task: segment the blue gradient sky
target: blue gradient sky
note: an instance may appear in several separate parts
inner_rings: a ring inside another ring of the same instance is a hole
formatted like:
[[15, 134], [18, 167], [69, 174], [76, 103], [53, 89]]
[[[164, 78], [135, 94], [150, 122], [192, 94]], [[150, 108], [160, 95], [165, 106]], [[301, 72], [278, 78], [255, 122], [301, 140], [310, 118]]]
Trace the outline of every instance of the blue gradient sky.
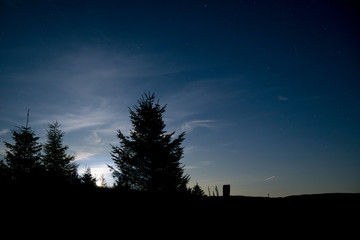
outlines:
[[31, 109], [30, 124], [44, 143], [47, 124], [54, 120], [58, 120], [66, 134], [63, 142], [70, 146], [70, 153], [74, 153], [81, 170], [88, 165], [98, 177], [103, 173], [109, 183], [113, 182], [106, 165], [111, 163], [110, 144], [118, 144], [115, 130], [120, 129], [127, 134], [131, 128], [128, 111], [145, 92], [154, 91], [161, 104], [169, 105], [164, 116], [168, 131], [186, 132], [184, 163], [191, 178], [190, 187], [198, 183], [206, 191], [231, 183], [231, 194], [238, 195], [275, 196], [309, 193], [336, 192], [360, 192], [360, 25], [359, 10], [354, 1], [327, 0], [311, 1], [126, 1], [43, 1], [0, 0], [0, 154], [4, 154], [4, 141], [11, 141], [10, 129], [25, 124], [27, 109]]

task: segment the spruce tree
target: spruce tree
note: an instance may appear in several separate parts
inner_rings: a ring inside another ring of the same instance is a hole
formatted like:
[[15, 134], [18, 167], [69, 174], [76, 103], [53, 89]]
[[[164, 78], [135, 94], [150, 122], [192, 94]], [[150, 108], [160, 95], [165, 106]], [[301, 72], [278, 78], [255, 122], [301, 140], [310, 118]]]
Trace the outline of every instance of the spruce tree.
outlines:
[[76, 156], [65, 153], [69, 146], [63, 144], [63, 139], [64, 133], [59, 129], [60, 125], [56, 120], [51, 124], [49, 124], [49, 128], [47, 130], [47, 141], [43, 148], [44, 154], [42, 158], [42, 161], [46, 170], [47, 174], [50, 179], [59, 183], [75, 183], [78, 179], [77, 169], [78, 165], [73, 162]]
[[10, 176], [12, 181], [24, 183], [31, 183], [30, 179], [34, 179], [40, 172], [41, 168], [40, 153], [42, 146], [38, 143], [39, 137], [36, 136], [34, 131], [28, 126], [29, 116], [29, 111], [26, 126], [17, 127], [17, 130], [13, 130], [11, 131], [14, 144], [9, 143], [4, 141], [5, 147], [7, 148], [4, 163], [7, 167]]
[[186, 191], [186, 185], [189, 180], [189, 176], [184, 174], [183, 166], [179, 162], [183, 155], [183, 148], [180, 146], [184, 139], [184, 132], [174, 138], [175, 132], [167, 134], [165, 130], [166, 125], [163, 120], [163, 116], [166, 106], [160, 106], [159, 101], [155, 102], [155, 94], [144, 94], [133, 109], [129, 109], [132, 128], [129, 136], [125, 136], [119, 129], [117, 136], [120, 141], [120, 146], [112, 146], [111, 155], [116, 167], [109, 166], [112, 171], [118, 186], [136, 190], [151, 192], [168, 192], [172, 193]]
[[92, 175], [90, 167], [87, 167], [84, 173], [81, 177], [81, 182], [84, 187], [88, 188], [92, 189], [90, 188], [95, 188], [96, 186], [96, 178]]
[[191, 194], [195, 195], [196, 196], [204, 196], [205, 194], [201, 187], [198, 185], [198, 183], [196, 183], [196, 184], [192, 189]]

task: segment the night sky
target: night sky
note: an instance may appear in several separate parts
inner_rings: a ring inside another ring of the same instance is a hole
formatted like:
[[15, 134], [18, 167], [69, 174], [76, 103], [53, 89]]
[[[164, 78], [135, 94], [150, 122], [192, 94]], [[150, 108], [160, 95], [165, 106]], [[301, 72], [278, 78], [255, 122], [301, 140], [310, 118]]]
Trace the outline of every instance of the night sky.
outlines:
[[231, 195], [272, 196], [332, 192], [360, 192], [360, 8], [351, 0], [290, 1], [286, 0], [228, 1], [171, 1], [54, 1], [0, 0], [0, 155], [5, 155], [4, 141], [12, 142], [10, 131], [26, 123], [26, 113], [30, 108], [30, 126], [45, 143], [47, 125], [56, 119], [65, 133], [64, 144], [69, 145], [69, 153], [75, 153], [80, 172], [88, 166], [98, 178], [103, 173], [110, 186], [113, 181], [106, 164], [112, 164], [110, 144], [119, 145], [115, 130], [120, 129], [127, 135], [131, 127], [128, 108], [134, 106], [144, 92], [154, 92], [162, 105], [168, 104], [164, 117], [167, 131], [186, 132], [182, 162], [191, 178], [188, 186], [200, 185], [206, 194], [217, 186], [220, 192], [223, 184], [231, 184]]

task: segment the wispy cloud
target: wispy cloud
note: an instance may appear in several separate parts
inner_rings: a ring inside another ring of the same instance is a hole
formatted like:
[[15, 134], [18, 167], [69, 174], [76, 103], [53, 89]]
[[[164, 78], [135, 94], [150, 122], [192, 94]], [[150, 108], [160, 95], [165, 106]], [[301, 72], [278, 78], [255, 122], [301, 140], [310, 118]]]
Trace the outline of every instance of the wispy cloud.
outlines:
[[[106, 158], [107, 160], [111, 159], [109, 154], [110, 150], [110, 146], [108, 143], [106, 144], [96, 144], [98, 145], [93, 144], [93, 145], [89, 144], [85, 141], [80, 141], [77, 143], [70, 143], [69, 153], [73, 153], [75, 156], [75, 161], [82, 164], [85, 163], [96, 162], [100, 159]], [[105, 139], [103, 141], [107, 143], [108, 139]], [[67, 144], [70, 142], [66, 142]]]
[[70, 112], [65, 113], [61, 114], [57, 114], [46, 116], [46, 118], [40, 120], [41, 123], [47, 123], [53, 120], [58, 121], [61, 125], [61, 129], [67, 133], [83, 129], [88, 128], [99, 126], [106, 124], [110, 119], [106, 113], [100, 109], [85, 109], [81, 110], [73, 109], [69, 109]]
[[87, 152], [79, 152], [75, 153], [75, 160], [78, 161], [86, 160], [96, 155], [96, 152], [91, 152], [85, 151]]
[[7, 133], [11, 131], [9, 129], [5, 129], [0, 131], [0, 136], [3, 135], [7, 134]]
[[213, 161], [200, 161], [198, 165], [185, 165], [184, 169], [196, 169], [206, 167], [211, 165]]
[[[27, 104], [37, 105], [47, 109], [51, 102], [53, 108], [48, 110], [51, 110], [72, 106], [81, 103], [91, 104], [100, 96], [105, 96], [114, 103], [121, 101], [126, 104], [128, 99], [135, 93], [146, 91], [149, 87], [148, 81], [142, 81], [148, 77], [152, 78], [180, 71], [176, 66], [172, 66], [157, 56], [149, 54], [136, 54], [121, 50], [111, 51], [90, 46], [81, 46], [76, 49], [71, 51], [62, 51], [56, 52], [56, 56], [50, 59], [43, 60], [38, 63], [38, 67], [29, 68], [22, 71], [14, 71], [7, 74], [5, 80], [17, 83], [20, 85], [30, 84], [31, 89], [26, 91], [23, 97], [27, 100], [26, 95], [31, 95], [31, 102]], [[47, 101], [42, 101], [45, 97]]]
[[64, 115], [63, 114], [64, 118], [60, 117], [59, 120], [61, 122], [63, 130], [67, 132], [79, 130], [85, 128], [103, 125], [104, 124], [106, 120], [103, 116], [94, 114], [95, 113], [89, 113], [85, 115], [77, 115], [70, 113]]
[[[110, 105], [106, 99], [97, 99], [95, 100], [84, 103], [80, 103], [73, 106], [69, 106], [68, 108], [61, 109], [56, 112], [52, 113], [37, 113], [36, 119], [40, 119], [36, 123], [44, 124], [48, 123], [54, 120], [58, 121], [61, 125], [61, 129], [67, 133], [82, 130], [87, 130], [86, 134], [90, 133], [94, 139], [101, 140], [100, 134], [103, 135], [111, 132], [110, 128], [122, 127], [116, 125], [121, 125], [125, 124], [125, 114], [123, 117], [123, 112], [116, 111], [113, 106]], [[115, 132], [116, 128], [111, 130]]]
[[138, 81], [148, 77], [155, 77], [174, 73], [180, 71], [178, 67], [170, 65], [155, 55], [147, 54], [135, 54], [120, 50], [114, 51], [102, 50], [89, 46], [83, 46], [76, 51], [65, 53], [49, 66], [50, 73], [57, 72], [62, 76], [65, 68], [66, 72], [66, 88], [71, 91], [75, 92], [80, 90], [82, 94], [95, 94], [100, 90], [104, 90], [108, 92], [114, 91], [114, 85], [117, 85], [116, 91], [127, 95], [129, 90], [142, 84], [146, 86], [146, 83], [141, 83]]
[[184, 169], [195, 169], [199, 168], [199, 166], [185, 166]]
[[284, 95], [279, 95], [278, 97], [277, 95], [277, 100], [282, 101], [288, 101], [289, 100], [288, 97], [282, 96]]
[[275, 176], [273, 176], [266, 178], [265, 181], [268, 181], [275, 178]]
[[183, 131], [186, 131], [187, 133], [191, 132], [196, 128], [200, 127], [209, 128], [214, 128], [215, 126], [215, 124], [213, 124], [217, 121], [211, 120], [192, 120], [194, 121], [189, 121], [184, 123], [181, 127], [182, 132]]
[[234, 93], [225, 90], [221, 91], [219, 87], [229, 80], [226, 79], [201, 79], [189, 82], [188, 84], [184, 84], [182, 88], [175, 92], [171, 92], [171, 93], [165, 100], [169, 107], [167, 113], [168, 116], [172, 119], [179, 120], [188, 119], [196, 115], [206, 113], [210, 111], [214, 111], [214, 108], [221, 107], [217, 104], [225, 99], [229, 100], [230, 96], [234, 97]]
[[184, 149], [184, 154], [190, 154], [199, 150], [200, 149], [196, 146], [186, 146]]

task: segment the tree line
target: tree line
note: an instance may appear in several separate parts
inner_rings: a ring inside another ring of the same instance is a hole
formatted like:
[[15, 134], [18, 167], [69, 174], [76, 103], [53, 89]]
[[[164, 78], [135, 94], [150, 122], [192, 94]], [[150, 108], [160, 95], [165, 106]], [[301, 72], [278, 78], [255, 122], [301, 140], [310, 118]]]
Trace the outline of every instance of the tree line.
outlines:
[[[115, 165], [108, 165], [116, 182], [112, 188], [127, 191], [158, 193], [184, 193], [196, 195], [204, 195], [204, 191], [197, 184], [192, 188], [187, 188], [190, 176], [184, 173], [184, 165], [179, 162], [183, 156], [183, 149], [181, 145], [184, 140], [185, 132], [175, 135], [175, 131], [170, 133], [166, 132], [163, 117], [166, 107], [159, 104], [159, 100], [155, 101], [155, 93], [145, 93], [133, 108], [129, 108], [130, 118], [132, 126], [129, 136], [125, 136], [121, 131], [117, 129], [117, 136], [119, 140], [119, 145], [111, 145], [110, 155]], [[29, 125], [29, 111], [26, 124], [11, 131], [13, 143], [4, 141], [6, 149], [5, 156], [0, 162], [0, 187], [35, 186], [43, 186], [51, 188], [80, 186], [90, 188], [96, 188], [96, 178], [92, 176], [90, 168], [86, 170], [84, 174], [78, 175], [78, 165], [75, 161], [75, 156], [67, 153], [69, 147], [63, 143], [64, 132], [60, 129], [60, 125], [56, 120], [49, 124], [46, 133], [46, 140], [44, 144], [39, 143], [39, 139]], [[102, 178], [102, 186], [106, 185]]]
[[27, 120], [26, 126], [16, 127], [16, 129], [11, 131], [13, 143], [3, 141], [6, 148], [5, 152], [5, 156], [0, 163], [0, 185], [3, 187], [37, 187], [41, 186], [52, 187], [60, 187], [82, 185], [95, 186], [96, 180], [93, 176], [89, 177], [89, 173], [85, 172], [82, 176], [78, 174], [78, 165], [75, 161], [75, 156], [67, 153], [68, 146], [63, 144], [63, 140], [64, 132], [60, 130], [60, 124], [56, 121], [48, 125], [47, 134], [46, 133], [47, 141], [43, 144], [39, 143], [39, 139], [29, 125]]

